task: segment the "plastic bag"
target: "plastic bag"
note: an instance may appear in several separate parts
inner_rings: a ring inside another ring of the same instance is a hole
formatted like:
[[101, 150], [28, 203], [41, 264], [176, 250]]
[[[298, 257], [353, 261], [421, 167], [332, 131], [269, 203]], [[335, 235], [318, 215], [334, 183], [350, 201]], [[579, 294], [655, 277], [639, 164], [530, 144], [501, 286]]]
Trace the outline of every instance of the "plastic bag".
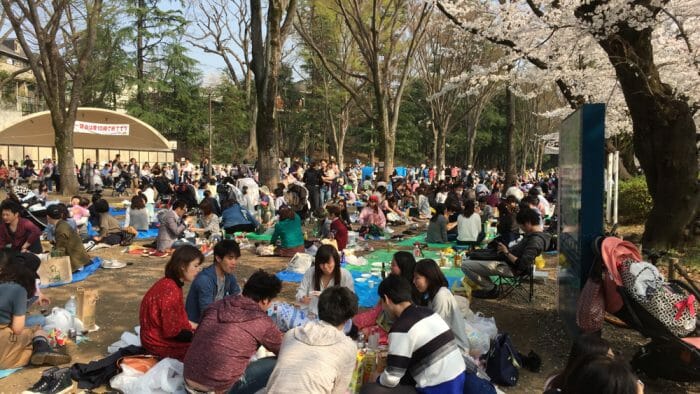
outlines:
[[479, 331], [470, 324], [469, 320], [465, 320], [465, 329], [467, 333], [467, 337], [469, 341], [469, 355], [478, 361], [481, 355], [485, 354], [489, 351], [490, 345], [490, 339], [487, 333]]
[[110, 385], [115, 388], [127, 393], [153, 394], [176, 393], [185, 393], [183, 371], [184, 366], [182, 362], [171, 358], [165, 358], [159, 362], [146, 373], [143, 374], [126, 366], [121, 374], [117, 375], [110, 380]]
[[72, 328], [81, 333], [84, 329], [82, 321], [74, 317], [65, 309], [58, 307], [54, 307], [50, 315], [46, 317], [46, 323], [43, 330], [49, 331], [55, 328], [66, 333]]
[[498, 330], [496, 325], [495, 318], [492, 317], [488, 318], [484, 316], [481, 312], [477, 312], [469, 321], [470, 325], [476, 330], [484, 333], [488, 335], [489, 339], [494, 340], [498, 334]]
[[121, 336], [119, 341], [115, 342], [108, 347], [108, 353], [113, 353], [117, 351], [121, 348], [126, 347], [132, 345], [137, 346], [141, 346], [141, 343], [139, 335], [140, 327], [136, 327], [135, 330], [137, 334], [132, 333], [127, 331], [123, 332]]
[[314, 257], [309, 254], [303, 253], [296, 253], [288, 263], [287, 267], [287, 271], [295, 272], [300, 273], [304, 273], [310, 268], [313, 263]]

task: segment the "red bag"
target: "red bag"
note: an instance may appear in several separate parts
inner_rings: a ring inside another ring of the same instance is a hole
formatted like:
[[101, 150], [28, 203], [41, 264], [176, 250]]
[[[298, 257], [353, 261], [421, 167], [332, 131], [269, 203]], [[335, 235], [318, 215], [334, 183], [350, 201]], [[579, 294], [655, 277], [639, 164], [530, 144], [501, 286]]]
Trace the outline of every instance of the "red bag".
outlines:
[[576, 322], [579, 328], [585, 333], [595, 332], [601, 330], [603, 325], [605, 313], [605, 301], [602, 284], [599, 280], [589, 278], [583, 288], [580, 294], [577, 305]]

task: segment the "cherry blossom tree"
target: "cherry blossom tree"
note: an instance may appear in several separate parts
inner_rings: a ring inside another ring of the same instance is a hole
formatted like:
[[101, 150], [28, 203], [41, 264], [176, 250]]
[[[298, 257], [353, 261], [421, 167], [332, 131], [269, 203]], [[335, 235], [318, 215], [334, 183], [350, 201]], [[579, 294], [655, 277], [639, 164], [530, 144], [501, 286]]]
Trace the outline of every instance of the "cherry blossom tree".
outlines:
[[[554, 81], [571, 108], [550, 111], [549, 115], [563, 116], [587, 102], [605, 102], [608, 107], [606, 123], [608, 133], [632, 132], [634, 151], [644, 173], [654, 205], [647, 220], [642, 241], [645, 247], [665, 248], [674, 246], [682, 242], [684, 229], [697, 213], [700, 197], [695, 118], [700, 107], [700, 0], [594, 0], [583, 2], [576, 0], [479, 2], [471, 0], [456, 0], [448, 2], [437, 2], [437, 6], [457, 25], [509, 50], [509, 54], [491, 66], [492, 70], [514, 62], [527, 62], [529, 80]], [[485, 69], [484, 78], [491, 78]]]

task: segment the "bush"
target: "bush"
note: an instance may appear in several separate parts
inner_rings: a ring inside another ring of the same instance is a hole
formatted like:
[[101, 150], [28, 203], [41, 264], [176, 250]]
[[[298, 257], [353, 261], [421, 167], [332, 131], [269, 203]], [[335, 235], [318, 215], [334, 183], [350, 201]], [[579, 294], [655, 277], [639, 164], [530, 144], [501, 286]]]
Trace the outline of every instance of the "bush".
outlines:
[[648, 191], [646, 181], [643, 176], [638, 176], [626, 181], [620, 181], [619, 192], [619, 210], [620, 222], [624, 224], [639, 224], [644, 223], [652, 207], [652, 199]]

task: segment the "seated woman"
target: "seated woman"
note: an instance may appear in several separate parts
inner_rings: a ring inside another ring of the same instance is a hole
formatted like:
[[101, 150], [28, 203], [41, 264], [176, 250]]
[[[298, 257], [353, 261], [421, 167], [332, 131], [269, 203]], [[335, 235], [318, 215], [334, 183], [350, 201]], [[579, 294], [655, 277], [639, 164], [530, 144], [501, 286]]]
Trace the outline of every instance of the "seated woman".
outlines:
[[[384, 312], [380, 301], [375, 307], [370, 310], [360, 313], [353, 318], [353, 323], [359, 330], [367, 335], [373, 332], [378, 332], [380, 336], [379, 344], [388, 344], [388, 333], [391, 327], [392, 319]], [[391, 269], [390, 274], [401, 276], [407, 279], [409, 283], [413, 283], [413, 279], [416, 262], [414, 257], [410, 252], [404, 251], [399, 251], [394, 254], [391, 263]], [[413, 297], [414, 301], [418, 301], [419, 292], [413, 285]]]
[[348, 241], [348, 230], [346, 226], [342, 221], [340, 217], [341, 212], [339, 207], [335, 205], [328, 205], [326, 209], [328, 213], [328, 218], [330, 221], [330, 228], [331, 236], [336, 240], [338, 251], [342, 251], [346, 248]]
[[469, 355], [470, 346], [466, 331], [464, 317], [453, 295], [449, 289], [447, 279], [435, 261], [431, 259], [422, 259], [416, 263], [414, 274], [413, 282], [415, 286], [420, 293], [420, 297], [418, 301], [419, 305], [427, 306], [436, 313], [441, 316], [446, 323], [450, 326], [452, 330], [458, 345], [464, 355]]
[[473, 247], [480, 243], [484, 237], [482, 230], [482, 226], [480, 212], [478, 208], [473, 200], [468, 200], [465, 202], [464, 211], [459, 216], [457, 220], [457, 225], [458, 229], [457, 240], [457, 245], [467, 245]]
[[340, 210], [340, 218], [342, 222], [350, 231], [351, 227], [351, 222], [349, 214], [347, 207], [347, 203], [349, 203], [342, 199], [338, 201], [338, 206]]
[[182, 288], [184, 284], [192, 282], [200, 270], [204, 257], [196, 247], [189, 245], [185, 245], [177, 248], [165, 268], [165, 276], [154, 284], [143, 297], [140, 307], [139, 318], [141, 329], [140, 334], [142, 345], [149, 353], [162, 358], [169, 357], [183, 361], [185, 355], [191, 342], [197, 325], [189, 321], [185, 308]]
[[148, 211], [146, 208], [146, 202], [143, 195], [139, 194], [140, 195], [134, 195], [131, 200], [131, 205], [126, 209], [125, 227], [130, 226], [134, 227], [137, 231], [145, 231], [149, 229], [149, 216]]
[[435, 212], [428, 225], [426, 238], [426, 242], [431, 243], [448, 243], [451, 241], [447, 231], [451, 229], [458, 223], [448, 223], [449, 218], [452, 213], [451, 211], [445, 208], [444, 204], [438, 204], [435, 208]]
[[242, 231], [247, 232], [254, 232], [259, 227], [259, 223], [249, 211], [243, 207], [234, 199], [229, 199], [222, 202], [222, 208], [221, 227], [225, 229], [226, 233], [231, 234]]
[[302, 229], [301, 219], [290, 207], [284, 206], [279, 210], [279, 222], [275, 224], [271, 240], [271, 244], [276, 244], [275, 255], [286, 257], [291, 257], [298, 253], [304, 252], [304, 237]]
[[93, 241], [97, 243], [103, 243], [109, 245], [115, 245], [119, 244], [122, 238], [121, 232], [121, 228], [118, 221], [109, 213], [109, 203], [104, 199], [99, 199], [94, 204], [95, 211], [99, 216], [99, 230], [98, 235], [93, 237]]
[[70, 256], [70, 262], [72, 271], [76, 271], [80, 269], [84, 266], [90, 264], [90, 259], [77, 232], [66, 222], [65, 212], [68, 210], [62, 203], [51, 205], [47, 208], [47, 222], [54, 227], [54, 250], [63, 256]]
[[322, 291], [331, 286], [339, 286], [346, 287], [354, 292], [354, 285], [352, 276], [348, 270], [340, 267], [340, 259], [337, 249], [331, 245], [323, 245], [318, 248], [315, 258], [313, 266], [308, 269], [304, 275], [296, 294], [296, 300], [302, 304], [309, 306], [309, 311], [315, 314], [318, 313], [317, 309], [318, 297]]
[[201, 202], [199, 207], [202, 214], [199, 220], [200, 227], [192, 229], [197, 233], [201, 235], [205, 238], [213, 241], [216, 240], [221, 240], [220, 218], [215, 214], [211, 201], [215, 201], [214, 199], [208, 200], [206, 199]]
[[0, 255], [0, 294], [4, 295], [0, 298], [0, 369], [20, 368], [29, 364], [34, 365], [58, 365], [68, 363], [72, 360], [69, 355], [56, 352], [51, 349], [47, 339], [47, 333], [35, 327], [28, 327], [26, 323], [28, 300], [36, 294], [35, 273], [28, 269], [22, 264], [13, 263], [10, 259], [11, 254], [3, 251]]
[[368, 204], [364, 207], [360, 213], [359, 218], [360, 225], [362, 226], [360, 230], [360, 235], [364, 236], [368, 233], [372, 235], [381, 235], [376, 232], [381, 232], [386, 226], [386, 218], [383, 212], [379, 207], [379, 198], [376, 194], [369, 197]]

